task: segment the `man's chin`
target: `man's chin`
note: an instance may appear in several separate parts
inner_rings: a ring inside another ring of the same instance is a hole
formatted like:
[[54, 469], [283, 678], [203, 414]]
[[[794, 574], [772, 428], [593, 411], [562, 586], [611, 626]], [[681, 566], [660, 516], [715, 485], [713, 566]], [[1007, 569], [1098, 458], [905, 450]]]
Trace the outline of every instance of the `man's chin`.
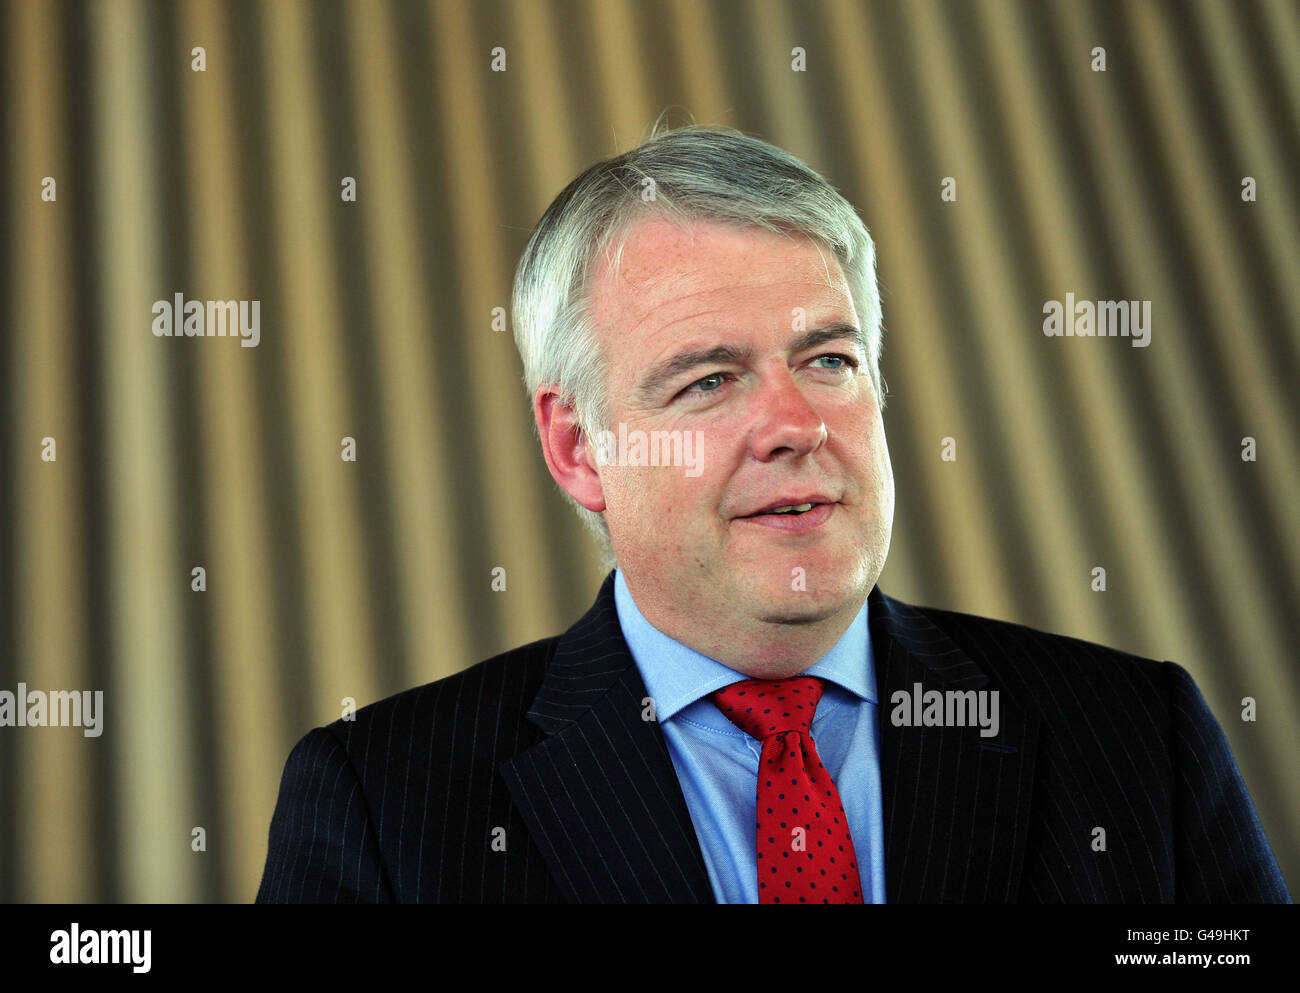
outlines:
[[800, 567], [792, 566], [790, 570], [782, 571], [769, 569], [759, 570], [739, 578], [744, 587], [740, 594], [750, 602], [754, 616], [767, 623], [788, 624], [805, 624], [819, 622], [835, 615], [854, 603], [860, 591], [853, 589], [847, 579], [850, 570], [844, 571], [842, 580], [828, 581], [827, 574], [821, 574], [821, 583], [813, 584], [806, 574], [799, 571]]

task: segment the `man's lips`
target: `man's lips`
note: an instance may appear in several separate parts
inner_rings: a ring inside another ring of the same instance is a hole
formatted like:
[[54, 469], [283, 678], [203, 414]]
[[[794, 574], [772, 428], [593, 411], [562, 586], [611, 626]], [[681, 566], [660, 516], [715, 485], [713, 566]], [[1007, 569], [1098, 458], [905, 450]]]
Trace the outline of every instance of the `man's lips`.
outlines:
[[812, 494], [812, 495], [781, 497], [766, 503], [748, 514], [737, 516], [743, 518], [748, 518], [780, 507], [793, 506], [799, 506], [807, 504], [832, 504], [837, 502], [828, 496], [821, 494]]
[[804, 533], [819, 528], [831, 518], [838, 504], [834, 503], [819, 503], [804, 513], [766, 514], [750, 515], [736, 519], [746, 524], [789, 533]]

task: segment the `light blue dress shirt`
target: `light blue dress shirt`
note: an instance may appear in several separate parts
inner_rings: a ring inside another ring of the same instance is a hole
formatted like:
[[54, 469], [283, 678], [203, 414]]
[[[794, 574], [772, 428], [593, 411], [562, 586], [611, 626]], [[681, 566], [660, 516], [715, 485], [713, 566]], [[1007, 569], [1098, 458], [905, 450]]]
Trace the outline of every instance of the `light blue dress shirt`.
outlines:
[[[715, 897], [719, 903], [758, 903], [756, 843], [756, 795], [761, 743], [740, 730], [707, 698], [711, 692], [748, 677], [677, 642], [650, 624], [635, 604], [620, 569], [615, 572], [615, 598], [621, 629], [655, 708], [699, 840]], [[838, 789], [856, 851], [864, 902], [885, 903], [884, 838], [880, 773], [877, 688], [868, 622], [867, 603], [831, 650], [803, 673], [826, 681], [810, 732], [822, 761]]]

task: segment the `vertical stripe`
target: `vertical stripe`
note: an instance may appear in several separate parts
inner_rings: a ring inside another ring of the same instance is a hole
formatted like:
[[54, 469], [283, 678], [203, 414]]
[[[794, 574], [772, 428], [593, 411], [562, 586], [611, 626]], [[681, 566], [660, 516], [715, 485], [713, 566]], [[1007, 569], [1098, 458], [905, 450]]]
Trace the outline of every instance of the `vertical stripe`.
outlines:
[[144, 6], [130, 1], [91, 6], [94, 46], [96, 141], [103, 150], [103, 167], [92, 186], [103, 232], [100, 281], [105, 340], [106, 442], [111, 569], [94, 584], [112, 603], [117, 671], [115, 692], [105, 698], [105, 730], [122, 744], [116, 782], [123, 800], [119, 812], [123, 898], [133, 901], [175, 901], [193, 892], [196, 869], [188, 844], [194, 777], [186, 723], [180, 597], [188, 593], [187, 570], [174, 543], [187, 510], [176, 502], [177, 483], [168, 454], [174, 450], [173, 420], [168, 414], [165, 348], [175, 342], [151, 335], [152, 302], [166, 296], [155, 232], [160, 229], [157, 163], [147, 152], [162, 139], [147, 112], [149, 88], [158, 82], [138, 44], [146, 35]]
[[363, 573], [360, 540], [356, 525], [361, 513], [352, 463], [342, 460], [343, 439], [355, 439], [358, 460], [366, 459], [367, 437], [356, 437], [356, 422], [351, 413], [349, 381], [341, 359], [341, 328], [332, 290], [335, 269], [324, 212], [341, 209], [336, 178], [325, 175], [320, 162], [322, 122], [312, 95], [312, 78], [306, 21], [311, 6], [287, 1], [257, 8], [263, 19], [261, 37], [268, 76], [268, 116], [274, 185], [272, 204], [276, 224], [288, 243], [314, 246], [315, 252], [289, 251], [282, 258], [285, 294], [278, 309], [269, 307], [264, 315], [263, 336], [277, 338], [283, 352], [291, 422], [280, 427], [293, 433], [294, 471], [300, 483], [299, 528], [309, 615], [310, 658], [318, 680], [313, 705], [316, 723], [338, 716], [344, 697], [363, 703], [375, 698], [375, 675], [367, 653], [373, 641], [365, 598], [352, 586], [352, 578]]
[[[85, 484], [78, 451], [86, 442], [79, 434], [76, 409], [66, 403], [76, 398], [75, 337], [62, 274], [45, 260], [67, 257], [78, 201], [79, 182], [63, 139], [66, 134], [64, 79], [51, 8], [37, 2], [16, 6], [6, 54], [6, 91], [15, 95], [15, 115], [10, 125], [22, 139], [6, 142], [13, 170], [5, 187], [15, 223], [3, 227], [19, 236], [23, 247], [13, 257], [13, 312], [4, 318], [13, 368], [29, 374], [15, 375], [8, 393], [13, 402], [10, 449], [20, 485], [6, 491], [14, 498], [13, 561], [21, 578], [11, 592], [17, 603], [11, 659], [16, 660], [3, 687], [12, 691], [20, 680], [39, 691], [89, 689], [84, 628], [68, 619], [83, 617], [78, 553], [85, 539], [78, 513], [78, 494]], [[67, 817], [67, 798], [87, 796], [88, 752], [101, 743], [74, 729], [42, 729], [20, 736], [6, 728], [14, 743], [18, 790], [7, 845], [28, 855], [16, 861], [15, 897], [73, 902], [92, 899], [93, 875], [85, 870], [98, 856], [89, 819]], [[49, 204], [41, 198], [45, 175], [57, 181], [58, 200]], [[59, 461], [42, 463], [42, 438], [54, 438]]]

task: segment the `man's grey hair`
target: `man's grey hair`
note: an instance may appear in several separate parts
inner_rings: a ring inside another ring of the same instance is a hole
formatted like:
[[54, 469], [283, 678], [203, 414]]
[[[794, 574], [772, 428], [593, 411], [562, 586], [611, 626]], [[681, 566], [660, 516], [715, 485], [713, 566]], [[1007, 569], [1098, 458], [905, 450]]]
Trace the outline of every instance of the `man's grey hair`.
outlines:
[[[879, 370], [881, 315], [873, 239], [854, 208], [819, 174], [783, 149], [729, 128], [691, 125], [655, 133], [639, 147], [591, 166], [568, 185], [548, 207], [531, 236], [515, 273], [512, 302], [513, 334], [523, 362], [523, 379], [531, 405], [539, 385], [554, 384], [563, 404], [570, 405], [585, 439], [610, 429], [605, 358], [589, 310], [589, 282], [600, 270], [597, 261], [611, 259], [616, 270], [631, 227], [653, 215], [682, 223], [699, 220], [759, 227], [777, 233], [806, 236], [833, 252], [843, 272], [867, 343], [869, 371], [882, 407], [885, 400]], [[560, 488], [601, 546], [603, 568], [616, 565], [605, 515], [588, 510]]]

